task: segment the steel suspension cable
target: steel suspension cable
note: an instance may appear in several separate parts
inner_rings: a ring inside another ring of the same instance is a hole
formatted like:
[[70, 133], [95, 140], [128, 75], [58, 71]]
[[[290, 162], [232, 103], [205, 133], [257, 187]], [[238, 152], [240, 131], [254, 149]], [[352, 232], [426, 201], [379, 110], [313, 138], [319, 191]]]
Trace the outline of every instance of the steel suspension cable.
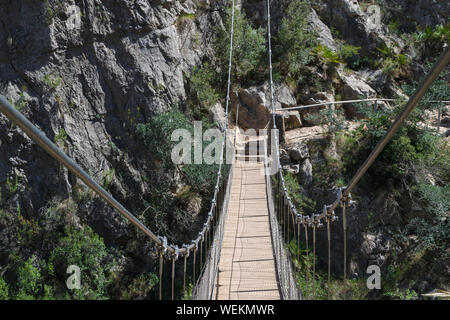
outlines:
[[[306, 109], [316, 107], [324, 106], [328, 106], [340, 104], [347, 104], [363, 102], [375, 102], [379, 101], [386, 102], [394, 102], [398, 100], [396, 99], [382, 98], [370, 98], [366, 99], [357, 99], [353, 100], [335, 101], [330, 101], [317, 103], [306, 105], [285, 108], [277, 110], [276, 112], [292, 111], [293, 110]], [[425, 102], [430, 103], [450, 103], [450, 101], [444, 100], [440, 101], [436, 100], [430, 100]]]
[[175, 294], [175, 290], [174, 286], [175, 280], [175, 266], [176, 258], [174, 255], [172, 258], [172, 268], [171, 281], [172, 279], [171, 286], [171, 296], [172, 300], [174, 300]]
[[313, 291], [313, 296], [315, 299], [316, 295], [316, 286], [315, 275], [316, 257], [316, 225], [314, 221], [313, 223], [313, 273], [312, 277]]
[[307, 258], [305, 261], [305, 277], [306, 283], [307, 285], [309, 280], [308, 277], [309, 267], [308, 263], [309, 259], [309, 249], [308, 232], [307, 226], [308, 225], [304, 224], [305, 238], [305, 246]]
[[343, 260], [344, 260], [343, 264], [344, 270], [344, 300], [346, 299], [347, 285], [347, 235], [346, 237], [347, 231], [346, 212], [346, 205], [344, 202], [342, 205], [342, 209], [343, 229], [343, 237], [344, 245], [343, 243], [344, 255]]
[[297, 223], [297, 256], [298, 268], [300, 271], [300, 248], [301, 250], [300, 243], [300, 236], [301, 224], [299, 223]]
[[330, 224], [330, 220], [328, 217], [327, 222], [327, 231], [328, 249], [328, 300], [330, 300], [330, 294], [331, 276], [331, 243]]
[[162, 300], [162, 291], [163, 273], [163, 262], [164, 258], [163, 256], [164, 254], [162, 250], [160, 250], [159, 265], [159, 300]]
[[187, 262], [188, 254], [185, 254], [183, 258], [184, 258], [183, 275], [183, 293], [185, 297], [187, 293], [186, 290], [186, 280], [187, 266]]

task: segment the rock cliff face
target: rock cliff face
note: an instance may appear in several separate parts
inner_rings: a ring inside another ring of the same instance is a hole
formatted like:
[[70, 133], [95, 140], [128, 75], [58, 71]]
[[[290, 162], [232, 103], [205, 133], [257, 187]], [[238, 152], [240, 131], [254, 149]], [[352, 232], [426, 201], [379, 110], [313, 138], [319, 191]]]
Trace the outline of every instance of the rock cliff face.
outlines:
[[[136, 138], [134, 125], [139, 122], [146, 122], [154, 115], [162, 112], [177, 104], [182, 108], [186, 99], [184, 76], [207, 55], [211, 55], [210, 45], [215, 28], [221, 25], [221, 19], [216, 7], [222, 4], [205, 1], [52, 1], [4, 1], [0, 6], [0, 93], [9, 98], [36, 125], [63, 148], [67, 154], [100, 181], [113, 173], [111, 187], [113, 194], [131, 208], [139, 208], [139, 198], [133, 195], [142, 193], [149, 188], [144, 175], [149, 173], [149, 158], [151, 154]], [[4, 186], [8, 177], [18, 177], [18, 192], [7, 201], [11, 204], [20, 203], [23, 213], [32, 217], [53, 197], [65, 198], [75, 193], [80, 186], [76, 179], [35, 145], [18, 128], [12, 128], [10, 122], [0, 114], [0, 185]], [[109, 239], [125, 233], [123, 219], [102, 204], [87, 215], [99, 233]]]

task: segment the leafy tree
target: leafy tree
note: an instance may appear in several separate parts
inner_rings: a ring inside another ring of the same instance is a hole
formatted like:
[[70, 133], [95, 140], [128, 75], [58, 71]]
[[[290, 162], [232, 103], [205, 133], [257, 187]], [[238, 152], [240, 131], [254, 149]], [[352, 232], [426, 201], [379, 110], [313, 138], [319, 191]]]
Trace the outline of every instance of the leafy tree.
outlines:
[[[169, 112], [161, 114], [155, 117], [148, 124], [138, 124], [137, 131], [144, 140], [144, 142], [149, 149], [154, 151], [155, 156], [157, 160], [161, 161], [164, 169], [173, 169], [177, 168], [181, 170], [187, 184], [192, 186], [197, 190], [209, 195], [210, 188], [214, 185], [218, 166], [214, 164], [210, 165], [204, 164], [185, 164], [178, 167], [173, 164], [171, 157], [171, 150], [178, 142], [171, 141], [171, 135], [174, 130], [179, 129], [184, 129], [193, 134], [193, 126], [182, 112], [174, 107]], [[203, 129], [205, 130], [210, 127], [204, 124]], [[203, 142], [203, 147], [207, 146], [207, 142]]]

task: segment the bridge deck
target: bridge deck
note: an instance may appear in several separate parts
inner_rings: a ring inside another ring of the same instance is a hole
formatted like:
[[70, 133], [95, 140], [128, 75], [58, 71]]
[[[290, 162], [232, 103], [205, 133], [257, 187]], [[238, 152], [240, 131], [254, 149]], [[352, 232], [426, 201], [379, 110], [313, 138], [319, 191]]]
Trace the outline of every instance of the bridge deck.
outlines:
[[264, 167], [263, 163], [246, 162], [238, 156], [235, 166], [227, 218], [225, 225], [224, 237], [220, 261], [216, 294], [216, 300], [262, 300], [269, 299], [273, 300], [280, 299], [270, 230], [265, 179], [263, 172]]

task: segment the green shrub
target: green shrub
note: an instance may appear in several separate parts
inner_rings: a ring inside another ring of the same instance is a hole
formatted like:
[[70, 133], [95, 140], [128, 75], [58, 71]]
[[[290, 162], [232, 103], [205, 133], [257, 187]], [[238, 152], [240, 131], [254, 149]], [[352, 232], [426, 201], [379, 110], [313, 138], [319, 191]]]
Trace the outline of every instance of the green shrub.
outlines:
[[408, 65], [410, 62], [410, 58], [404, 54], [400, 53], [397, 54], [392, 47], [388, 47], [385, 43], [381, 48], [377, 48], [378, 52], [381, 54], [382, 58], [381, 64], [383, 68], [383, 72], [388, 75], [394, 77], [404, 76]]
[[291, 198], [293, 202], [299, 213], [304, 214], [306, 210], [310, 209], [314, 209], [315, 205], [314, 201], [304, 195], [301, 190], [297, 177], [293, 174], [289, 172], [285, 172], [284, 175], [286, 187]]
[[28, 103], [26, 100], [23, 92], [20, 93], [20, 98], [15, 102], [11, 99], [9, 97], [8, 101], [20, 112], [21, 112], [27, 107]]
[[43, 287], [41, 274], [38, 268], [33, 265], [35, 262], [36, 258], [33, 256], [26, 260], [23, 265], [18, 268], [17, 273], [17, 292], [16, 299], [21, 300], [31, 300], [38, 299], [41, 295], [41, 291]]
[[55, 142], [59, 145], [65, 145], [66, 142], [68, 137], [66, 133], [64, 128], [60, 128], [57, 135], [55, 137]]
[[136, 126], [136, 130], [143, 140], [145, 144], [157, 160], [161, 162], [163, 168], [169, 169], [174, 167], [171, 157], [171, 150], [178, 142], [171, 142], [171, 135], [174, 130], [179, 129], [185, 129], [191, 132], [193, 131], [192, 126], [183, 113], [175, 107], [172, 107], [168, 112], [155, 116], [148, 124], [139, 124]]
[[114, 178], [115, 174], [115, 169], [113, 168], [111, 169], [106, 171], [106, 172], [103, 179], [102, 186], [105, 190], [108, 190]]
[[[171, 151], [178, 142], [171, 141], [171, 134], [176, 129], [186, 129], [193, 135], [193, 127], [184, 114], [176, 108], [172, 108], [169, 112], [161, 114], [155, 117], [148, 124], [139, 124], [137, 127], [137, 132], [143, 139], [146, 146], [153, 151], [157, 160], [161, 161], [163, 168], [167, 170], [177, 167], [173, 164], [171, 157]], [[197, 190], [205, 194], [209, 194], [210, 187], [214, 186], [218, 165], [214, 164], [185, 164], [180, 167], [187, 184], [192, 186]], [[207, 124], [204, 124], [203, 129], [205, 130], [209, 128]], [[207, 143], [203, 142], [203, 150]]]
[[[266, 51], [265, 38], [265, 30], [261, 28], [256, 29], [252, 27], [244, 13], [239, 10], [235, 10], [233, 46], [233, 58], [232, 58], [234, 69], [232, 75], [234, 83], [246, 84], [254, 82], [259, 82], [264, 79], [264, 73], [259, 72], [258, 68], [264, 60]], [[229, 61], [229, 53], [231, 22], [231, 8], [229, 7], [226, 12], [224, 22], [225, 30], [219, 30], [215, 44], [215, 52], [218, 59], [220, 72], [222, 73], [222, 84], [226, 79]]]
[[312, 49], [311, 54], [316, 57], [321, 64], [325, 65], [329, 65], [338, 64], [343, 62], [340, 57], [339, 54], [334, 51], [326, 46], [321, 44], [319, 44]]
[[128, 287], [126, 291], [122, 292], [122, 299], [130, 300], [141, 299], [146, 298], [153, 288], [159, 283], [159, 279], [157, 275], [153, 273], [145, 273], [137, 276]]
[[338, 54], [340, 55], [340, 60], [345, 61], [345, 62], [349, 67], [353, 69], [357, 69], [359, 67], [360, 63], [360, 59], [359, 52], [361, 49], [361, 47], [354, 46], [344, 43], [340, 46]]
[[423, 204], [428, 217], [422, 218], [418, 217], [414, 218], [407, 223], [407, 228], [410, 232], [414, 232], [420, 240], [417, 244], [419, 250], [422, 249], [433, 250], [438, 249], [444, 254], [448, 248], [450, 239], [450, 230], [448, 227], [447, 219], [447, 214], [450, 209], [450, 187], [448, 186], [441, 187], [425, 183], [420, 183], [414, 188], [418, 198]]
[[14, 181], [10, 179], [9, 175], [6, 181], [7, 186], [10, 194], [15, 194], [18, 190], [18, 177], [16, 174]]
[[190, 79], [192, 88], [196, 94], [197, 99], [203, 108], [208, 109], [217, 102], [219, 98], [218, 94], [212, 85], [215, 79], [216, 73], [209, 64], [205, 63], [201, 68], [194, 67]]
[[60, 239], [58, 245], [51, 253], [49, 261], [49, 265], [54, 266], [55, 276], [59, 279], [64, 282], [67, 277], [66, 270], [68, 266], [75, 265], [80, 268], [82, 289], [77, 290], [73, 293], [73, 297], [77, 299], [107, 299], [107, 288], [110, 282], [108, 278], [109, 272], [113, 265], [109, 254], [103, 241], [98, 235], [93, 232], [91, 228], [86, 226], [80, 230], [70, 227], [65, 227], [65, 236]]
[[58, 75], [46, 74], [43, 79], [44, 83], [49, 89], [53, 89], [54, 90], [61, 85], [63, 81], [61, 77]]
[[310, 2], [303, 0], [301, 1], [291, 1], [285, 12], [285, 16], [282, 21], [280, 30], [275, 40], [274, 50], [276, 54], [274, 57], [275, 67], [280, 75], [281, 80], [285, 79], [289, 82], [290, 80], [296, 82], [300, 80], [304, 67], [311, 61], [312, 57], [310, 51], [316, 46], [316, 38], [314, 33], [307, 31], [307, 17], [310, 11]]
[[411, 36], [415, 45], [420, 47], [422, 52], [423, 56], [435, 55], [437, 53], [441, 52], [443, 46], [450, 42], [450, 22], [447, 22], [445, 25], [439, 24], [433, 27], [429, 26], [429, 25], [424, 28], [419, 29], [419, 30]]
[[8, 300], [9, 298], [9, 287], [5, 280], [0, 275], [0, 300]]

